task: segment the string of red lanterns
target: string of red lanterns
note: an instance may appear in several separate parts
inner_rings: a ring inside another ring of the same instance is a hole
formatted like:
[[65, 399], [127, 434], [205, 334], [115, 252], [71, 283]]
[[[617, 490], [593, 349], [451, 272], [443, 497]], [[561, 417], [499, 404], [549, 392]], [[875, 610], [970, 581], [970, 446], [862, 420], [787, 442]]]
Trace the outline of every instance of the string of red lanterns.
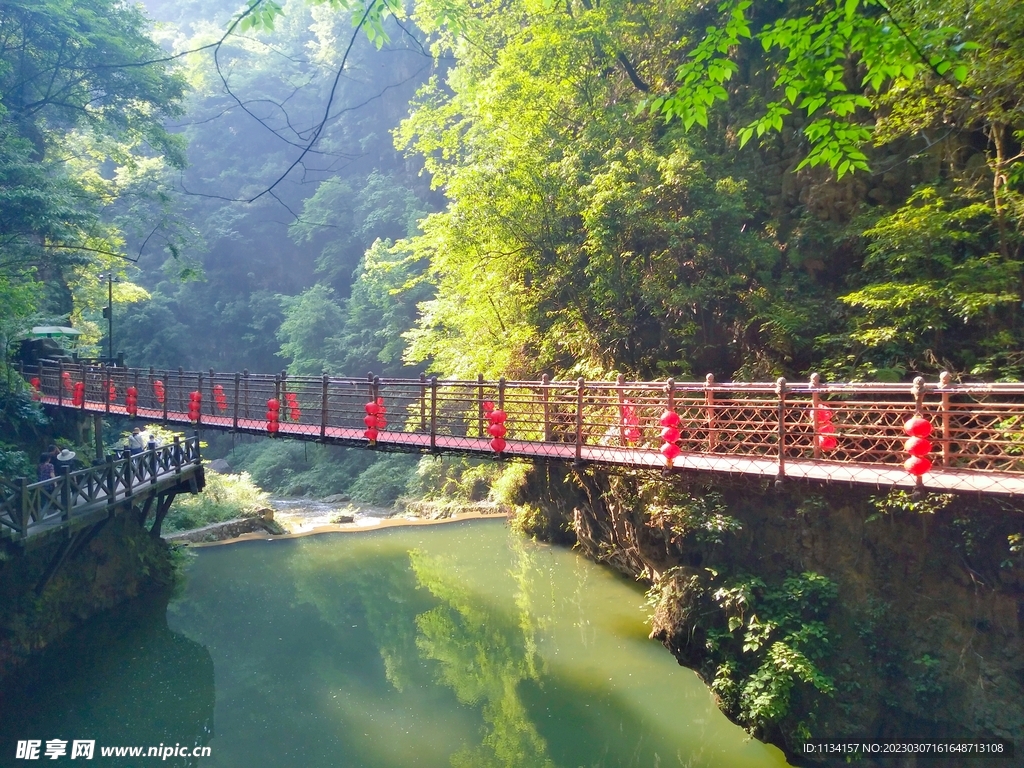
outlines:
[[491, 437], [490, 446], [495, 453], [501, 454], [507, 446], [507, 442], [504, 438], [507, 433], [507, 429], [505, 423], [507, 419], [507, 415], [504, 410], [495, 408], [494, 403], [490, 401], [483, 401], [482, 406], [489, 423], [487, 428], [487, 432]]
[[918, 415], [908, 420], [904, 425], [904, 430], [909, 437], [904, 444], [904, 449], [909, 455], [904, 464], [904, 468], [912, 475], [919, 478], [932, 469], [932, 461], [926, 456], [932, 449], [932, 443], [927, 438], [931, 435], [932, 429], [930, 422]]
[[364, 431], [364, 437], [373, 444], [376, 440], [380, 430], [387, 428], [386, 411], [383, 397], [379, 397], [374, 401], [370, 401], [366, 403], [364, 407], [366, 414], [364, 418], [364, 423], [367, 427]]
[[680, 429], [681, 419], [677, 412], [667, 408], [661, 415], [659, 422], [662, 428], [661, 433], [662, 444], [659, 452], [665, 457], [667, 468], [671, 469], [674, 461], [682, 452], [677, 442], [682, 438]]

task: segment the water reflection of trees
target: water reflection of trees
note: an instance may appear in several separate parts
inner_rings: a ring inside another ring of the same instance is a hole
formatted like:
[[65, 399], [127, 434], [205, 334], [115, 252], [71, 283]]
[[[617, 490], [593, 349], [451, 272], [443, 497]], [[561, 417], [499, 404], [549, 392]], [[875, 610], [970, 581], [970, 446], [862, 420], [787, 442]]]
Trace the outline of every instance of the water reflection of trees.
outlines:
[[[361, 612], [378, 649], [388, 682], [399, 692], [408, 687], [436, 682], [450, 689], [461, 704], [477, 708], [483, 722], [480, 744], [466, 745], [450, 757], [453, 768], [553, 768], [544, 738], [539, 734], [520, 695], [520, 685], [527, 680], [539, 686], [542, 665], [537, 650], [538, 619], [531, 610], [532, 589], [549, 580], [531, 578], [532, 555], [522, 541], [512, 541], [512, 571], [492, 576], [507, 580], [511, 576], [515, 609], [510, 610], [508, 601], [490, 599], [461, 578], [455, 558], [401, 547], [331, 549], [329, 562], [312, 551], [294, 564], [299, 599], [316, 606], [323, 619], [342, 627]], [[323, 579], [325, 567], [332, 578]]]
[[[415, 551], [409, 554], [418, 585], [427, 589], [439, 602], [434, 608], [416, 617], [418, 633], [416, 644], [422, 656], [439, 662], [438, 679], [454, 691], [461, 703], [480, 706], [486, 730], [479, 746], [464, 748], [451, 757], [454, 768], [511, 768], [521, 766], [554, 766], [547, 754], [547, 745], [536, 729], [519, 694], [521, 681], [538, 679], [535, 633], [526, 591], [517, 589], [515, 615], [510, 615], [482, 599], [457, 578], [450, 558]], [[517, 561], [518, 568], [528, 568], [525, 550], [520, 549]], [[528, 584], [530, 579], [521, 579], [519, 584]]]

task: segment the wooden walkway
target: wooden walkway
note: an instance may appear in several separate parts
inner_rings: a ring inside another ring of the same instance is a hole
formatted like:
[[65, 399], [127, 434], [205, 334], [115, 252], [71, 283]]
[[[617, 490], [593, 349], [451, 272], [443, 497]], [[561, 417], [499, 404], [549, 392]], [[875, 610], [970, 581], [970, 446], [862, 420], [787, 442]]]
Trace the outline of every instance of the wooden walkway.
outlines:
[[[644, 469], [738, 474], [780, 480], [788, 478], [934, 491], [1015, 495], [1024, 492], [1024, 385], [990, 384], [955, 385], [946, 378], [931, 384], [918, 380], [913, 384], [789, 382], [717, 383], [710, 376], [703, 382], [602, 382], [510, 381], [304, 377], [47, 365], [23, 372], [45, 404], [178, 424], [386, 450], [435, 452]], [[907, 458], [905, 422], [915, 416], [926, 419], [932, 431], [926, 457], [933, 467], [919, 481], [902, 466]], [[678, 416], [676, 432], [664, 432], [665, 412]], [[678, 453], [670, 462], [663, 453]]]
[[155, 500], [154, 531], [158, 533], [160, 525], [173, 497], [180, 492], [199, 492], [204, 485], [198, 435], [145, 451], [137, 456], [110, 457], [105, 463], [72, 472], [66, 472], [50, 480], [31, 483], [23, 478], [12, 481], [0, 480], [0, 539], [10, 539], [25, 546], [30, 546], [55, 533], [70, 535], [81, 529], [108, 518], [117, 511], [141, 505], [143, 522]]

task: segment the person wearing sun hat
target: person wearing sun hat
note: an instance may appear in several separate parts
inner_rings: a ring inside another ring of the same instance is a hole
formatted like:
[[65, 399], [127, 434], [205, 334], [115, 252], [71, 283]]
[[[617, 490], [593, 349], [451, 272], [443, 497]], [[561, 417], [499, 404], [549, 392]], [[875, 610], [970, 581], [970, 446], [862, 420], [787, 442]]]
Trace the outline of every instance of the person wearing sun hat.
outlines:
[[76, 457], [76, 453], [64, 447], [53, 460], [54, 467], [57, 474], [61, 474], [66, 468], [69, 472], [72, 468], [72, 464]]

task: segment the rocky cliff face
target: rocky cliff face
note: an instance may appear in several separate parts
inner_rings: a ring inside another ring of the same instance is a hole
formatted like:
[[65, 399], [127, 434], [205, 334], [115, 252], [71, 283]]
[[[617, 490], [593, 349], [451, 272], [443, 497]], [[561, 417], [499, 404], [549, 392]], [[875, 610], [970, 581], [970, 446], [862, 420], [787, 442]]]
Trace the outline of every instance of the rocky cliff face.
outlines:
[[[1014, 537], [1024, 528], [1024, 506], [1019, 501], [945, 496], [913, 497], [881, 490], [789, 484], [780, 489], [752, 480], [645, 475], [610, 475], [591, 470], [574, 473], [538, 469], [527, 493], [533, 520], [549, 531], [571, 531], [584, 554], [652, 585], [653, 637], [661, 641], [684, 665], [694, 668], [715, 691], [724, 712], [762, 738], [782, 746], [799, 763], [796, 751], [805, 738], [917, 739], [963, 737], [1019, 739], [1024, 730], [1024, 560]], [[929, 765], [963, 765], [958, 759], [929, 761]], [[1019, 757], [1001, 764], [1024, 765]]]
[[108, 521], [95, 536], [87, 539], [87, 531], [72, 544], [65, 559], [50, 577], [46, 578], [62, 543], [58, 535], [38, 548], [23, 553], [8, 543], [0, 552], [0, 679], [31, 655], [95, 613], [112, 607], [149, 589], [169, 585], [173, 579], [173, 567], [167, 545], [161, 539], [152, 537], [138, 522], [137, 514], [119, 514]]

